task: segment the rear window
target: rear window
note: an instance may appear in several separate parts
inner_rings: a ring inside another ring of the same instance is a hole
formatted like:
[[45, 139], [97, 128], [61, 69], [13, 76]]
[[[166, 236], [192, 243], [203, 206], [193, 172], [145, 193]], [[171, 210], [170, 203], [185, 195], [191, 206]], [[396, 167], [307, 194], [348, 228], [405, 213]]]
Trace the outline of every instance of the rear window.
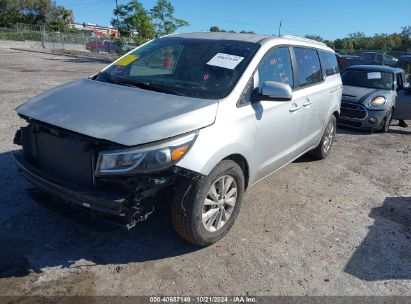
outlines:
[[319, 51], [320, 58], [321, 64], [323, 68], [325, 71], [326, 76], [331, 76], [339, 73], [339, 68], [337, 60], [335, 54], [330, 52], [323, 51]]
[[296, 57], [298, 80], [299, 87], [303, 87], [311, 85], [322, 82], [323, 78], [322, 71], [319, 58], [316, 50], [308, 48], [294, 48], [295, 57]]

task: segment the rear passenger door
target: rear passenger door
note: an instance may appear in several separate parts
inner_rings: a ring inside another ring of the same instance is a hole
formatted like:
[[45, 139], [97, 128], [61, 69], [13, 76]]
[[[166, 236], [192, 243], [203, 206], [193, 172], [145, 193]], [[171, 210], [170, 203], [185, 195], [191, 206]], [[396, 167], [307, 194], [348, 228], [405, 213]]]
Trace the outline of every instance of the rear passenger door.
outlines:
[[295, 71], [297, 86], [293, 97], [297, 99], [302, 99], [302, 107], [300, 111], [302, 116], [301, 125], [297, 146], [298, 151], [300, 154], [318, 144], [323, 132], [326, 122], [327, 111], [326, 110], [329, 96], [329, 92], [325, 89], [323, 85], [325, 77], [323, 74], [318, 53], [316, 49], [305, 47], [293, 47], [295, 64]]
[[328, 119], [331, 117], [333, 109], [335, 109], [335, 105], [338, 105], [338, 110], [341, 106], [342, 88], [342, 84], [338, 62], [335, 59], [334, 53], [322, 50], [318, 50], [324, 76], [325, 76], [325, 83], [323, 84], [325, 92], [324, 96], [324, 100], [322, 104], [322, 110], [326, 116], [326, 124], [328, 123]]

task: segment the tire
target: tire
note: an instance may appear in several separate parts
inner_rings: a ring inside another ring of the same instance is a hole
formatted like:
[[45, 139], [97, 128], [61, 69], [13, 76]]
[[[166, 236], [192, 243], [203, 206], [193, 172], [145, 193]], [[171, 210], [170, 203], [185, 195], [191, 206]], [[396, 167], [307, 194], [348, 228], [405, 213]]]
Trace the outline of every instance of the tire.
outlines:
[[333, 143], [335, 139], [336, 129], [336, 118], [333, 114], [328, 123], [321, 140], [319, 145], [314, 149], [309, 152], [309, 155], [316, 159], [321, 160], [326, 158], [329, 154], [331, 150]]
[[380, 130], [378, 131], [381, 133], [385, 133], [389, 130], [392, 119], [393, 110], [391, 109], [390, 109], [387, 114], [384, 120], [384, 122]]
[[[239, 166], [234, 161], [228, 160], [223, 160], [214, 168], [208, 176], [199, 181], [179, 184], [173, 200], [172, 213], [172, 219], [175, 230], [182, 238], [195, 245], [205, 247], [217, 242], [223, 238], [231, 228], [239, 212], [243, 198], [245, 185], [243, 172]], [[232, 196], [227, 196], [227, 200], [212, 198], [221, 194], [222, 179], [226, 188], [229, 185], [225, 192], [222, 192]], [[210, 219], [203, 224], [203, 217]], [[214, 186], [214, 192], [210, 189]], [[215, 201], [220, 201], [212, 205]], [[217, 214], [213, 220], [214, 214]], [[207, 198], [207, 206], [205, 204]], [[223, 212], [221, 208], [225, 208]]]

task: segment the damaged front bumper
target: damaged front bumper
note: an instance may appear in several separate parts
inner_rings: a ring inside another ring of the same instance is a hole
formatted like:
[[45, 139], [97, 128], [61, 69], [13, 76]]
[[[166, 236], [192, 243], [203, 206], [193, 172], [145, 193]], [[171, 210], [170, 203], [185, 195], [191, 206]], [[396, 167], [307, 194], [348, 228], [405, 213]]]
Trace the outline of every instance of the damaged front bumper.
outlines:
[[134, 183], [127, 191], [127, 187], [119, 187], [124, 190], [97, 190], [70, 184], [64, 181], [44, 173], [26, 161], [22, 152], [16, 152], [12, 156], [18, 171], [31, 183], [43, 192], [72, 205], [91, 211], [96, 214], [113, 216], [116, 218], [115, 223], [125, 225], [129, 230], [139, 222], [146, 220], [150, 214], [154, 211], [154, 198], [161, 190], [170, 189], [179, 178], [195, 180], [202, 177], [185, 169], [176, 167], [160, 176], [143, 176], [135, 179]]

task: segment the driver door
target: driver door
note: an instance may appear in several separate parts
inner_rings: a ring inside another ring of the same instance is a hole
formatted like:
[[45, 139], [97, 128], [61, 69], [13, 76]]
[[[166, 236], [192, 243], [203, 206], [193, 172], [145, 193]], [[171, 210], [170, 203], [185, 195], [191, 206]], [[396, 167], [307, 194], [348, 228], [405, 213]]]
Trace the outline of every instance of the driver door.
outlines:
[[396, 105], [393, 117], [393, 119], [410, 120], [411, 120], [411, 90], [409, 89], [405, 89], [404, 86], [404, 81], [402, 76], [404, 75], [400, 74], [397, 74], [397, 85], [399, 89], [397, 92], [397, 98]]

